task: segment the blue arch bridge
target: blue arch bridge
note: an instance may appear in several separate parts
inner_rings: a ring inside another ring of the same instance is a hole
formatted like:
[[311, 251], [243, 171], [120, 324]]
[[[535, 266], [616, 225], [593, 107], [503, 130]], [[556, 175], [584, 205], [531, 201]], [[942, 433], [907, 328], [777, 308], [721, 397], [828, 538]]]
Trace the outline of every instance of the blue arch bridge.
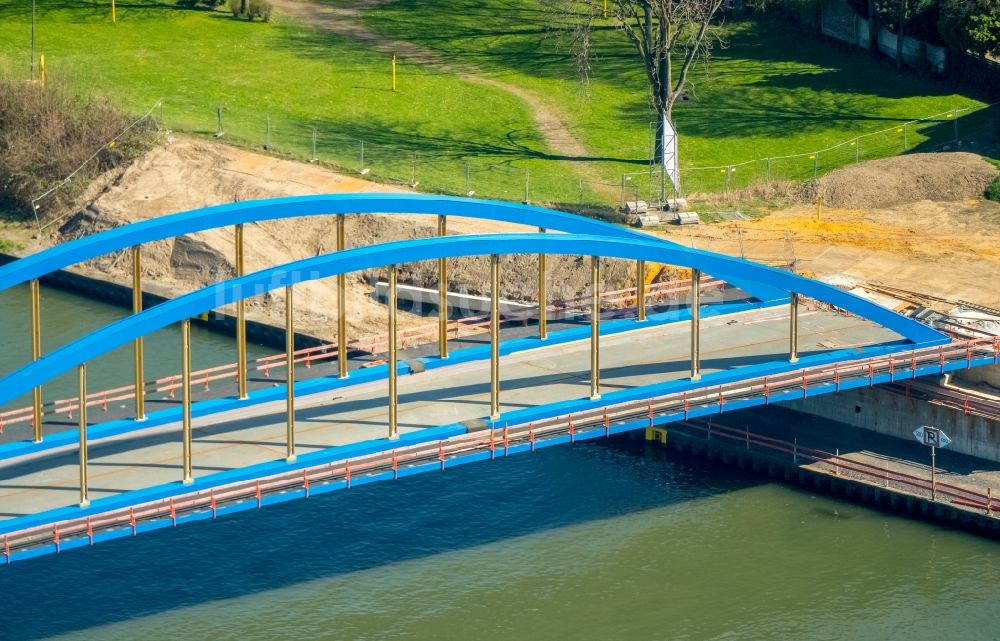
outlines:
[[[998, 362], [996, 341], [959, 341], [869, 301], [808, 278], [744, 260], [684, 247], [624, 228], [565, 213], [518, 204], [424, 195], [339, 194], [253, 201], [189, 211], [136, 223], [63, 244], [0, 267], [0, 291], [30, 283], [33, 357], [0, 380], [0, 406], [30, 393], [31, 407], [0, 414], [0, 425], [23, 423], [31, 438], [0, 445], [1, 554], [7, 562], [329, 491], [636, 429], [657, 435], [661, 425], [744, 408]], [[39, 280], [61, 269], [114, 252], [132, 253], [134, 314], [41, 354]], [[143, 244], [222, 227], [234, 229], [236, 276], [143, 310], [141, 260]], [[431, 329], [418, 334], [397, 330], [398, 264], [434, 260], [439, 268], [438, 309], [448, 310], [447, 260], [469, 255], [490, 258], [490, 296], [482, 317], [452, 321], [442, 312]], [[243, 269], [244, 224], [305, 216], [336, 216], [337, 251], [249, 273]], [[375, 268], [387, 269], [388, 335], [370, 338], [347, 336], [346, 275]], [[337, 342], [295, 350], [295, 288], [304, 282], [337, 279]], [[424, 214], [437, 217], [438, 237], [347, 248], [344, 218], [359, 213]], [[287, 354], [247, 362], [245, 300], [276, 290], [284, 292]], [[235, 365], [192, 372], [190, 320], [225, 306], [235, 307]], [[504, 255], [538, 256], [538, 313], [531, 325], [500, 302]], [[590, 296], [555, 309], [547, 294], [549, 254], [585, 257], [593, 280]], [[174, 324], [181, 327], [180, 375], [152, 381], [144, 377], [143, 337]], [[134, 350], [134, 369], [124, 387], [87, 393], [87, 363], [124, 345]], [[448, 217], [471, 217], [524, 225], [528, 234], [447, 235]], [[634, 262], [637, 288], [624, 291], [600, 291], [602, 260]], [[76, 371], [80, 387], [75, 399], [45, 400], [44, 386], [61, 374]], [[688, 268], [690, 279], [646, 286], [646, 262]], [[128, 416], [107, 415], [107, 403], [128, 399]], [[489, 330], [477, 338], [464, 336], [476, 327]], [[554, 322], [557, 312], [577, 322]], [[210, 381], [225, 393], [207, 393]]]

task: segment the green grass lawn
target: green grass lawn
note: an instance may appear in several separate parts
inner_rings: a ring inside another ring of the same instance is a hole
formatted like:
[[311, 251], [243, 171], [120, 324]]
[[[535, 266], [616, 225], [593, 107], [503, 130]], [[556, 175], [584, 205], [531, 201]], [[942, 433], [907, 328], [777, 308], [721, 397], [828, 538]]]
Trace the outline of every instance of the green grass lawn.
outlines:
[[[861, 157], [876, 157], [900, 153], [904, 143], [899, 123], [953, 109], [983, 107], [980, 97], [929, 78], [897, 74], [888, 63], [873, 64], [867, 53], [810, 33], [801, 32], [783, 22], [746, 20], [726, 26], [726, 47], [716, 48], [710, 65], [695, 66], [687, 89], [692, 99], [678, 104], [673, 115], [681, 138], [680, 148], [682, 167], [729, 166], [761, 158], [819, 150], [868, 132], [891, 128], [891, 132], [861, 140]], [[534, 0], [439, 0], [430, 4], [416, 0], [397, 0], [366, 13], [367, 24], [381, 32], [420, 43], [450, 60], [474, 65], [491, 75], [530, 88], [563, 108], [573, 129], [598, 159], [609, 179], [636, 169], [649, 156], [651, 113], [643, 70], [624, 35], [607, 24], [596, 33], [592, 82], [583, 87], [565, 43], [545, 27], [548, 19]], [[907, 127], [906, 148], [932, 147], [951, 140], [953, 122], [947, 118], [929, 127]], [[815, 159], [806, 156], [770, 163], [771, 176], [811, 177]], [[818, 171], [855, 160], [855, 146], [850, 144], [819, 156]], [[685, 180], [712, 189], [723, 187], [726, 172], [720, 170], [688, 171]], [[733, 180], [765, 171], [764, 163], [755, 163], [732, 172]]]
[[[466, 82], [441, 71], [399, 62], [399, 92], [390, 92], [387, 57], [278, 16], [272, 24], [234, 20], [225, 12], [191, 8], [176, 0], [118, 4], [118, 25], [111, 25], [108, 2], [39, 3], [36, 50], [46, 55], [49, 78], [113, 96], [131, 112], [141, 113], [163, 96], [162, 121], [168, 128], [210, 135], [217, 129], [216, 105], [223, 105], [224, 139], [259, 148], [269, 141], [272, 150], [304, 159], [310, 156], [314, 126], [319, 160], [354, 171], [366, 168], [377, 178], [419, 183], [419, 189], [521, 200], [528, 182], [531, 201], [551, 203], [606, 202], [625, 172], [643, 172], [648, 157], [650, 112], [642, 72], [622, 34], [607, 26], [597, 34], [593, 82], [582, 87], [566, 49], [546, 28], [546, 18], [534, 0], [439, 0], [433, 3], [400, 0], [370, 11], [365, 17], [374, 29], [418, 43], [455, 62], [474, 65], [488, 75], [530, 89], [563, 112], [571, 129], [587, 146], [604, 188], [582, 183], [571, 167], [548, 150], [525, 105], [507, 92]], [[728, 47], [716, 51], [711, 67], [698, 66], [689, 87], [692, 100], [677, 105], [683, 167], [726, 165], [825, 147], [859, 134], [890, 127], [888, 134], [862, 141], [862, 157], [899, 153], [904, 145], [896, 123], [954, 108], [978, 108], [983, 102], [932, 80], [894, 73], [887, 64], [873, 66], [866, 54], [777, 23], [743, 21], [727, 27]], [[686, 191], [715, 190], [762, 174], [802, 178], [854, 159], [855, 148], [846, 145], [833, 153], [738, 167], [735, 171], [687, 170]], [[0, 71], [25, 78], [28, 72], [29, 4], [0, 0]], [[908, 149], [950, 140], [952, 120], [930, 130], [908, 128]]]
[[[399, 67], [399, 92], [390, 91], [390, 65], [385, 57], [304, 26], [277, 19], [270, 24], [233, 20], [226, 12], [191, 9], [178, 2], [117, 3], [118, 24], [111, 24], [108, 2], [39, 4], [35, 52], [45, 53], [49, 79], [113, 96], [132, 113], [142, 113], [163, 96], [162, 120], [167, 128], [211, 134], [216, 131], [216, 105], [223, 104], [224, 139], [261, 147], [266, 142], [266, 114], [271, 118], [271, 148], [304, 159], [311, 155], [312, 127], [317, 128], [317, 155], [322, 160], [352, 170], [361, 170], [361, 140], [365, 140], [364, 165], [376, 177], [419, 181], [421, 189], [464, 193], [470, 189], [483, 196], [522, 200], [527, 169], [532, 199], [550, 202], [575, 201], [579, 196], [579, 180], [564, 164], [547, 158], [548, 152], [524, 104], [507, 93], [467, 83], [448, 75], [402, 63]], [[30, 4], [1, 0], [0, 5], [0, 71], [27, 78]]]

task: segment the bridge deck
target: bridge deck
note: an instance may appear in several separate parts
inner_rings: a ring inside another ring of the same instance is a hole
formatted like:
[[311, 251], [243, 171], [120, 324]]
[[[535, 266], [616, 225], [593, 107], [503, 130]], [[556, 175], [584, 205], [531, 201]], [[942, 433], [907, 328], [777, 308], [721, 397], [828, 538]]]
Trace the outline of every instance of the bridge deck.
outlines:
[[[283, 403], [269, 403], [195, 420], [193, 455], [197, 477], [284, 457], [285, 419]], [[177, 480], [181, 477], [180, 425], [175, 423], [91, 445], [89, 470], [91, 500]], [[489, 363], [479, 362], [448, 366], [399, 379], [399, 423], [403, 433], [482, 417], [489, 410]], [[386, 383], [382, 381], [297, 398], [297, 447], [299, 454], [385, 436], [387, 429]], [[589, 393], [589, 344], [586, 340], [515, 354], [501, 360], [501, 410], [507, 411], [585, 396]], [[689, 323], [680, 323], [603, 337], [601, 345], [602, 390], [610, 391], [684, 378], [688, 375]], [[774, 308], [702, 320], [702, 369], [704, 373], [787, 358], [788, 341], [787, 308]], [[73, 504], [79, 499], [76, 449], [11, 461], [0, 466], [0, 520]], [[866, 320], [821, 311], [800, 313], [800, 354], [892, 341], [897, 335]]]

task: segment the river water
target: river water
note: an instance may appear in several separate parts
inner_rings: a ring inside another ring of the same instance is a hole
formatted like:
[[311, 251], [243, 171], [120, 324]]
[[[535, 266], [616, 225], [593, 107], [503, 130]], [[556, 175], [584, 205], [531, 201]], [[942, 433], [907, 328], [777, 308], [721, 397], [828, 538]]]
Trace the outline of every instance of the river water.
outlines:
[[[329, 494], [11, 565], [0, 569], [0, 594], [4, 594], [0, 639], [175, 640], [529, 640], [780, 639], [923, 640], [1000, 638], [1000, 546], [993, 542], [816, 495], [702, 461], [685, 459], [642, 442], [619, 438], [605, 443], [580, 443]], [[48, 307], [79, 300], [60, 294], [47, 296]], [[165, 340], [163, 350], [174, 359], [174, 342]]]
[[[41, 290], [42, 348], [44, 354], [109, 323], [131, 314], [131, 310], [51, 288]], [[30, 290], [26, 284], [0, 293], [0, 377], [31, 360]], [[145, 338], [145, 372], [147, 381], [179, 373], [181, 341], [179, 325], [172, 325]], [[116, 350], [87, 364], [88, 388], [90, 392], [133, 384], [133, 351], [131, 345]], [[192, 366], [194, 370], [235, 362], [236, 356], [234, 339], [192, 324]], [[77, 396], [77, 375], [75, 370], [59, 377], [43, 388], [45, 400], [71, 398]], [[248, 344], [248, 355], [251, 359], [276, 352], [264, 347]], [[0, 410], [20, 408], [31, 404], [30, 394], [1, 407]]]

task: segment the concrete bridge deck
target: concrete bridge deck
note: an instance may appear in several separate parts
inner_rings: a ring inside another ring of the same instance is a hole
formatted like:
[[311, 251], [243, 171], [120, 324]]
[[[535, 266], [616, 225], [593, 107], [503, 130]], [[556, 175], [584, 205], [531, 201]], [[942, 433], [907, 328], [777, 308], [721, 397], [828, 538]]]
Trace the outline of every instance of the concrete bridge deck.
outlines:
[[[195, 478], [282, 458], [285, 451], [285, 403], [275, 402], [195, 419], [193, 455]], [[181, 431], [179, 422], [90, 444], [90, 495], [92, 500], [181, 479]], [[399, 378], [399, 425], [402, 433], [481, 418], [489, 411], [489, 362], [461, 363]], [[356, 384], [339, 390], [298, 397], [296, 404], [298, 454], [384, 437], [387, 432], [386, 382]], [[582, 397], [589, 393], [589, 341], [582, 340], [510, 355], [501, 359], [501, 410], [508, 411]], [[690, 327], [686, 322], [601, 337], [601, 389], [607, 392], [685, 378], [688, 374]], [[702, 369], [704, 373], [786, 359], [788, 346], [788, 309], [770, 308], [702, 320]], [[78, 471], [76, 448], [66, 448], [0, 463], [0, 520], [74, 504], [78, 498]], [[895, 340], [895, 334], [869, 321], [824, 311], [800, 312], [800, 354], [813, 353]]]

